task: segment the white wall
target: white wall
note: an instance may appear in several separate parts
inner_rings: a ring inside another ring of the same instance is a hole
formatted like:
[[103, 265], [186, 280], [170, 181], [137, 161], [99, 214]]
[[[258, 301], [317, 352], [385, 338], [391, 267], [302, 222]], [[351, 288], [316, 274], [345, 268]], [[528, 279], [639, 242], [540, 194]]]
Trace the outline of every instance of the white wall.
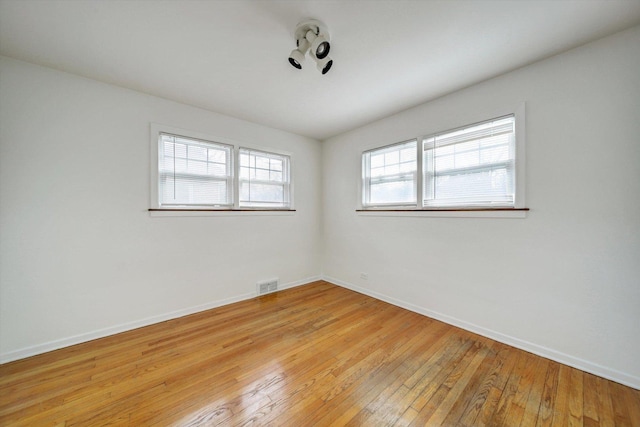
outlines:
[[[640, 26], [504, 75], [323, 142], [324, 272], [326, 279], [368, 293], [529, 350], [639, 388], [640, 384], [640, 151]], [[531, 210], [526, 219], [396, 217], [366, 216], [356, 213], [360, 159], [363, 150], [486, 119], [526, 101], [526, 198]], [[368, 280], [360, 279], [360, 272], [368, 273]]]
[[[321, 270], [320, 142], [87, 79], [6, 58], [0, 58], [0, 361], [5, 361], [254, 295], [256, 281], [278, 277], [283, 285], [301, 284], [319, 277]], [[150, 121], [293, 153], [296, 214], [195, 217], [149, 217], [149, 143]]]

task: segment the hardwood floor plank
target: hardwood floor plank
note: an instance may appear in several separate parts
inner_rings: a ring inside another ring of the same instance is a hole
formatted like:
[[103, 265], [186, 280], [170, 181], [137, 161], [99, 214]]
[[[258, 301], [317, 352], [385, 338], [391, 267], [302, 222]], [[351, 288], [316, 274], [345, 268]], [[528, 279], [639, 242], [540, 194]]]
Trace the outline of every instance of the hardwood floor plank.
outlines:
[[535, 425], [540, 414], [540, 409], [542, 401], [545, 381], [547, 376], [547, 371], [550, 363], [548, 359], [537, 359], [537, 367], [534, 374], [533, 384], [531, 386], [527, 399], [520, 426], [533, 426]]
[[560, 365], [556, 362], [550, 361], [548, 366], [547, 373], [541, 396], [541, 400], [537, 417], [536, 426], [551, 426], [552, 424], [557, 397], [558, 379]]
[[498, 426], [505, 425], [505, 419], [513, 401], [515, 399], [519, 384], [528, 359], [527, 353], [516, 351], [512, 357], [514, 366], [512, 370], [508, 375], [507, 381], [504, 387], [500, 393], [500, 396], [494, 412], [485, 415], [486, 425], [494, 425]]
[[[489, 391], [493, 379], [490, 377], [485, 380], [497, 358], [497, 343], [492, 342], [484, 358], [473, 374], [470, 380], [458, 396], [443, 422], [443, 425], [463, 425], [461, 419], [467, 410], [472, 414], [477, 412], [484, 402]], [[470, 417], [475, 417], [471, 414]]]
[[599, 411], [600, 427], [615, 427], [614, 417], [615, 418], [611, 397], [611, 393], [609, 389], [609, 381], [596, 376], [597, 392]]
[[619, 425], [640, 427], [640, 391], [559, 364], [352, 291], [321, 281], [138, 329], [0, 366], [0, 426], [174, 425], [187, 426], [209, 425], [340, 426], [352, 425], [477, 426], [551, 425], [564, 426]]
[[538, 364], [543, 362], [531, 354], [523, 352], [520, 366], [518, 368], [516, 377], [518, 382], [514, 385], [513, 396], [509, 399], [507, 408], [505, 408], [500, 421], [497, 425], [508, 426], [514, 426], [521, 425], [525, 412], [531, 390], [534, 385], [534, 381]]
[[601, 413], [600, 412], [598, 395], [597, 384], [597, 377], [588, 373], [584, 373], [583, 376], [584, 387], [583, 398], [583, 407], [584, 414], [583, 418], [585, 427], [599, 426]]
[[553, 406], [553, 413], [550, 425], [569, 425], [570, 412], [569, 403], [572, 390], [571, 387], [571, 368], [564, 365], [559, 365], [558, 370], [555, 404]]
[[583, 413], [584, 403], [584, 392], [583, 383], [584, 379], [583, 372], [574, 368], [570, 368], [571, 372], [570, 392], [569, 393], [569, 424], [567, 425], [580, 427], [584, 425]]
[[640, 392], [631, 388], [624, 386], [618, 384], [618, 396], [623, 395], [624, 402], [629, 413], [629, 418], [632, 426], [640, 426]]
[[517, 361], [517, 357], [514, 353], [516, 350], [506, 345], [502, 345], [492, 372], [490, 375], [492, 382], [485, 401], [479, 409], [473, 407], [465, 414], [461, 420], [462, 425], [475, 426], [485, 426], [490, 425], [490, 420], [497, 411], [502, 397], [505, 393], [507, 385]]
[[464, 413], [458, 421], [458, 425], [465, 426], [471, 426], [486, 425], [487, 421], [487, 414], [491, 414], [495, 409], [498, 399], [504, 388], [516, 358], [510, 357], [510, 347], [495, 342], [494, 347], [496, 351], [493, 364], [489, 367], [487, 362], [486, 364], [488, 368], [482, 382], [475, 387], [475, 393], [470, 400]]

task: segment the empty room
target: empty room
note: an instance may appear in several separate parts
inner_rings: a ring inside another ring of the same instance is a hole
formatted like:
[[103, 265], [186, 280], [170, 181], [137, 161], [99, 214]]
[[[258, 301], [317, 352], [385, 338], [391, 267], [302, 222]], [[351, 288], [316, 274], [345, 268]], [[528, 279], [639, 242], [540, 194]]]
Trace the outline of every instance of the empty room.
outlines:
[[640, 1], [636, 0], [0, 0], [0, 425], [5, 426], [537, 426], [640, 426]]

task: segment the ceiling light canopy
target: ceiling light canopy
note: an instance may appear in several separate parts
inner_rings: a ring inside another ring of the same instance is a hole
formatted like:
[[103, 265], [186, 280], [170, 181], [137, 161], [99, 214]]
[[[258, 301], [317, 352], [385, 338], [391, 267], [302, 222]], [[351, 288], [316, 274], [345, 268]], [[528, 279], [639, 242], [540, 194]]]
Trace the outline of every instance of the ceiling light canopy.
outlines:
[[320, 21], [314, 19], [311, 19], [300, 22], [295, 29], [294, 35], [297, 44], [297, 48], [293, 50], [289, 56], [289, 63], [297, 69], [301, 70], [307, 51], [316, 63], [318, 69], [322, 74], [326, 74], [332, 66], [333, 60], [329, 57], [330, 47], [330, 37], [325, 24]]

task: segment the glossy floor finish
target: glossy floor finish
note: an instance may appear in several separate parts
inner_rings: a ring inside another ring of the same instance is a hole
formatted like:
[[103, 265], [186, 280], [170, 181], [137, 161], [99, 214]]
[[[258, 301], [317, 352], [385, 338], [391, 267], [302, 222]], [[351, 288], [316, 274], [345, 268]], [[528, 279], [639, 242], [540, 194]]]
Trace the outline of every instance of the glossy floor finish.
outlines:
[[640, 391], [568, 367], [325, 282], [314, 283], [0, 366], [0, 425], [132, 425], [175, 425], [374, 426], [397, 425], [435, 426], [524, 425], [591, 426], [640, 425]]

